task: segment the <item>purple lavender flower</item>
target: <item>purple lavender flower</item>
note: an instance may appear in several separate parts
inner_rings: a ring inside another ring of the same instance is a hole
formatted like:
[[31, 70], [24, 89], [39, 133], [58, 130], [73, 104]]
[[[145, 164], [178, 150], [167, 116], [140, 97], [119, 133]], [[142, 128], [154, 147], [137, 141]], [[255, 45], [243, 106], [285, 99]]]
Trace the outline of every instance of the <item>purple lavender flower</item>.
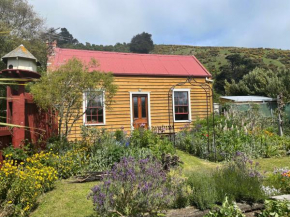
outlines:
[[[92, 192], [89, 196], [93, 201], [95, 208], [99, 215], [103, 216], [107, 216], [110, 210], [117, 210], [124, 215], [132, 216], [132, 213], [125, 213], [129, 210], [124, 210], [129, 206], [133, 213], [137, 209], [139, 213], [148, 212], [148, 208], [154, 210], [164, 209], [173, 201], [174, 193], [167, 187], [168, 180], [162, 166], [159, 162], [149, 158], [142, 159], [138, 161], [131, 157], [127, 158], [122, 158], [119, 163], [115, 164], [107, 176], [103, 176], [103, 183], [92, 188]], [[124, 194], [131, 199], [129, 200], [123, 199]]]

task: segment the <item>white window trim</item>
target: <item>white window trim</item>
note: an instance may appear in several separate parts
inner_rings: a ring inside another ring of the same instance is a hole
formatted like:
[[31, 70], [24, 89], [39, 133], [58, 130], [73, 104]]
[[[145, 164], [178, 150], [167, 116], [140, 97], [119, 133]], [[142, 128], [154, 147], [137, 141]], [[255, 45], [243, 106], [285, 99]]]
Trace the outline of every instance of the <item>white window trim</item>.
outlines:
[[[173, 92], [172, 96], [173, 108], [173, 118], [174, 122], [179, 123], [187, 123], [191, 122], [192, 118], [191, 120], [192, 116], [191, 118], [191, 100], [190, 89], [174, 89]], [[187, 91], [188, 93], [188, 104], [189, 116], [189, 120], [175, 120], [175, 105], [174, 96], [174, 92], [178, 92], [179, 91]]]
[[86, 95], [87, 94], [83, 93], [83, 124], [86, 126], [102, 126], [106, 125], [106, 114], [105, 97], [105, 91], [95, 90], [96, 91], [102, 92], [103, 98], [103, 123], [86, 123], [86, 116], [85, 112], [86, 108]]
[[132, 96], [135, 95], [147, 95], [148, 104], [147, 102], [148, 108], [148, 129], [151, 129], [151, 111], [150, 96], [150, 92], [129, 92], [130, 94], [130, 110], [131, 126], [131, 130], [134, 130], [133, 121], [133, 113], [132, 100]]

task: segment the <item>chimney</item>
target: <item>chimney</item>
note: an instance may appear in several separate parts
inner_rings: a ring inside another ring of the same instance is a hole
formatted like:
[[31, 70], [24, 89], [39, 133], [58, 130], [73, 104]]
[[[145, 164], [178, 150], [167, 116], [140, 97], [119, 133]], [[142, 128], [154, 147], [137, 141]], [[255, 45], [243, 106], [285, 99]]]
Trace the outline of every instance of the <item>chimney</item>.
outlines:
[[52, 68], [49, 66], [53, 63], [55, 54], [55, 50], [57, 46], [57, 42], [55, 39], [53, 42], [49, 42], [49, 41], [46, 42], [47, 46], [47, 70], [48, 68], [47, 72], [48, 71]]

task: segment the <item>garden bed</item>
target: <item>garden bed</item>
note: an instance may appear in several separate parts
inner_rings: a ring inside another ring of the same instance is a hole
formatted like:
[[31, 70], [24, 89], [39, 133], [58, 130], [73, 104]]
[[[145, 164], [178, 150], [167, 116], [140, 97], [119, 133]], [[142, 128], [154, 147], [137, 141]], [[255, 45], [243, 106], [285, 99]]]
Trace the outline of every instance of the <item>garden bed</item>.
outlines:
[[[188, 207], [180, 209], [169, 210], [166, 215], [168, 217], [203, 217], [204, 215], [208, 214], [210, 210], [209, 209], [202, 211], [194, 207]], [[254, 214], [258, 212], [264, 208], [264, 205], [259, 203], [251, 205], [247, 204], [237, 203], [238, 206], [246, 216], [254, 216]]]

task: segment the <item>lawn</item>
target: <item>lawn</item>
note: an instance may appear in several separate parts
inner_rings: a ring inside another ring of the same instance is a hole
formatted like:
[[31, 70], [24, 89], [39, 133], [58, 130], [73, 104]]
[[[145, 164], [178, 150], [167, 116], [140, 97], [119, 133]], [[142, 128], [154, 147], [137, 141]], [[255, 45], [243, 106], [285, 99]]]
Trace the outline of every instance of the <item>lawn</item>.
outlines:
[[221, 165], [222, 164], [212, 162], [205, 160], [203, 160], [197, 157], [191, 155], [182, 151], [178, 150], [177, 151], [177, 155], [181, 158], [179, 159], [183, 162], [182, 166], [183, 168], [183, 172], [185, 175], [192, 172], [199, 171], [204, 171], [213, 169]]
[[37, 208], [30, 216], [35, 217], [90, 217], [94, 214], [92, 202], [89, 200], [87, 200], [87, 196], [89, 193], [91, 188], [99, 182], [77, 183], [71, 183], [67, 180], [60, 180], [62, 181], [57, 181], [55, 189], [45, 194], [41, 197], [39, 201], [39, 205]]
[[263, 171], [270, 172], [274, 171], [275, 168], [282, 168], [286, 167], [290, 168], [290, 156], [286, 157], [274, 158], [266, 158], [254, 160], [254, 162], [259, 162], [260, 166], [260, 170]]
[[[66, 180], [56, 182], [56, 188], [52, 191], [45, 194], [40, 198], [40, 204], [36, 210], [30, 215], [33, 217], [92, 217], [94, 214], [92, 202], [89, 200], [87, 200], [87, 196], [93, 186], [97, 184], [97, 182], [81, 183], [70, 183]], [[180, 158], [183, 163], [183, 171], [185, 175], [192, 172], [199, 171], [207, 171], [215, 168], [222, 165], [221, 163], [215, 163], [204, 160], [198, 158], [181, 151], [177, 151]], [[254, 160], [254, 162], [259, 162], [261, 167], [261, 171], [266, 171], [271, 172], [276, 167], [290, 167], [290, 157], [284, 157], [282, 158], [274, 158], [262, 159]]]

